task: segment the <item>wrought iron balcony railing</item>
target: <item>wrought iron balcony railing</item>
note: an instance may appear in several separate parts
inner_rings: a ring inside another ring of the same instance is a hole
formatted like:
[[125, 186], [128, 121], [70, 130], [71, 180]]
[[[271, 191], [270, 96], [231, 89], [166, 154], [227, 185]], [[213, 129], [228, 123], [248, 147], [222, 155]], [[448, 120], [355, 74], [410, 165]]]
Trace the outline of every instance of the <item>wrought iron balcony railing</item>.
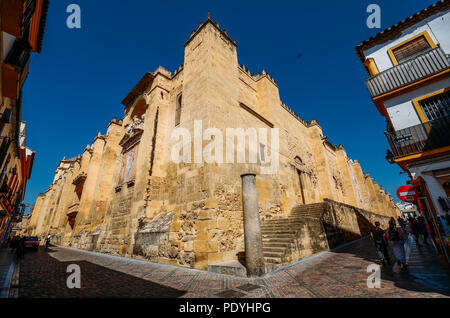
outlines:
[[5, 60], [5, 63], [18, 68], [19, 68], [21, 73], [25, 67], [30, 57], [30, 47], [28, 43], [23, 40], [19, 40], [21, 39], [15, 41], [10, 51]]
[[385, 133], [393, 151], [393, 158], [395, 159], [409, 155], [423, 152], [447, 146], [450, 146], [450, 116], [449, 116], [414, 126], [390, 133], [388, 132]]
[[23, 25], [27, 25], [30, 21], [35, 11], [36, 7], [36, 0], [27, 0], [26, 2], [24, 15], [23, 16]]
[[450, 59], [439, 46], [423, 53], [394, 67], [386, 70], [372, 77], [365, 80], [368, 89], [372, 97], [375, 97], [417, 81], [450, 68]]
[[1, 138], [0, 136], [0, 168], [2, 167], [7, 155], [7, 152], [9, 148], [11, 142], [10, 138], [2, 136]]

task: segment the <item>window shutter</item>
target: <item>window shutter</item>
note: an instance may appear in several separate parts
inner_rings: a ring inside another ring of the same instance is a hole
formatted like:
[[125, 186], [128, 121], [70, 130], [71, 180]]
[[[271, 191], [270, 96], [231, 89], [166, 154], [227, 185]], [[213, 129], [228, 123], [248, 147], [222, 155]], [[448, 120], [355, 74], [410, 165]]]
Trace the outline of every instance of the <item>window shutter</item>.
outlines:
[[392, 51], [398, 63], [400, 63], [425, 51], [431, 48], [424, 36], [421, 36], [397, 48]]

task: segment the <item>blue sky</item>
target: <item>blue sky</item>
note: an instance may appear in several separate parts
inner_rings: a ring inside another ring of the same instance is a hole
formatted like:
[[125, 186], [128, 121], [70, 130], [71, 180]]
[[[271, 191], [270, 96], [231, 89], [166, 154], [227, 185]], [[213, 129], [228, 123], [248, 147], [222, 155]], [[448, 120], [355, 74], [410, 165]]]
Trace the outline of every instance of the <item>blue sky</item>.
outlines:
[[[327, 1], [220, 1], [68, 0], [51, 0], [49, 9], [42, 53], [32, 57], [30, 73], [24, 88], [22, 117], [27, 123], [27, 145], [37, 152], [31, 180], [28, 182], [25, 203], [33, 204], [38, 194], [45, 191], [52, 182], [57, 165], [61, 159], [76, 156], [92, 141], [99, 131], [105, 133], [107, 125], [113, 117], [122, 118], [124, 109], [120, 102], [146, 72], [153, 72], [160, 64], [172, 72], [183, 62], [184, 44], [193, 29], [197, 28], [200, 21], [204, 21], [208, 12], [237, 41], [239, 62], [255, 73], [265, 69], [277, 80], [282, 100], [306, 120], [317, 119], [332, 143], [343, 144], [349, 156], [360, 161], [363, 168], [397, 199], [395, 193], [397, 187], [405, 183], [407, 178], [396, 165], [390, 165], [384, 158], [389, 146], [383, 132], [386, 127], [384, 118], [378, 113], [363, 82], [367, 75], [355, 52], [355, 46], [381, 30], [366, 28], [367, 6], [372, 3], [380, 4], [382, 29], [392, 25], [435, 2], [422, 0], [396, 1], [375, 0]], [[81, 6], [81, 29], [67, 29], [66, 24], [66, 8], [71, 2]]]

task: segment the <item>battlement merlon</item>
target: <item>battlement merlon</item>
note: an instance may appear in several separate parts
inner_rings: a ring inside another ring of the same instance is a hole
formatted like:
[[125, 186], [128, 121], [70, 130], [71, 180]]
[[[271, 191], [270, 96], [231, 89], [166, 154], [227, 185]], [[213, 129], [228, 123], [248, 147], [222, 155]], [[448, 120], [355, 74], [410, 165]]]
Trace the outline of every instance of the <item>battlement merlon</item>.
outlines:
[[186, 47], [208, 24], [210, 24], [219, 31], [224, 38], [231, 44], [235, 46], [237, 48], [236, 40], [229, 37], [227, 30], [223, 29], [221, 29], [219, 23], [217, 22], [213, 22], [209, 13], [208, 13], [206, 21], [200, 23], [198, 28], [197, 29], [192, 31], [191, 34], [188, 39], [185, 43], [184, 46]]

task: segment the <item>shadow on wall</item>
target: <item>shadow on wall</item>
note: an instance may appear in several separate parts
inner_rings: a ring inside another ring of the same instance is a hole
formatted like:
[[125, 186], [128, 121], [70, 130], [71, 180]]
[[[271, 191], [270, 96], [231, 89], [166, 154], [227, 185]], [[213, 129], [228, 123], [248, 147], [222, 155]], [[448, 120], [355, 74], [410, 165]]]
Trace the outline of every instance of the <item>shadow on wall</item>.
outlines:
[[379, 221], [382, 227], [386, 228], [390, 218], [370, 212], [348, 205], [337, 202], [331, 200], [325, 199], [324, 206], [324, 211], [321, 218], [329, 248], [332, 249], [347, 243], [366, 236], [370, 234], [370, 230], [376, 221]]

